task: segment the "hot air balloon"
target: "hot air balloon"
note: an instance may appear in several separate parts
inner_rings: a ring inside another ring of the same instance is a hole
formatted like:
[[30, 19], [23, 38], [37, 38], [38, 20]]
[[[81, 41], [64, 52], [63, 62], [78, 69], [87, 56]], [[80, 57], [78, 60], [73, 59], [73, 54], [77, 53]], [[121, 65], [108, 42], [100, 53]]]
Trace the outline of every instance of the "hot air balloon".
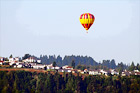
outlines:
[[94, 15], [89, 13], [84, 13], [79, 17], [81, 18], [79, 18], [81, 23], [86, 30], [88, 31], [88, 30], [91, 26], [93, 23], [95, 19]]

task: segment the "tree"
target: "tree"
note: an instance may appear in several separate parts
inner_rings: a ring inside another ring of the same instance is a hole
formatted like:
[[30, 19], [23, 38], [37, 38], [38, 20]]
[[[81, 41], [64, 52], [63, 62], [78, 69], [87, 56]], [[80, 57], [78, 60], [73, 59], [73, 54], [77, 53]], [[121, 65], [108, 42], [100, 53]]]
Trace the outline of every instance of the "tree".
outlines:
[[110, 63], [110, 67], [114, 69], [116, 68], [115, 60], [113, 58]]
[[74, 60], [72, 60], [71, 65], [73, 68], [74, 70], [75, 68], [75, 64]]
[[140, 65], [138, 63], [137, 66], [137, 68], [140, 72]]
[[25, 54], [22, 58], [22, 60], [26, 59], [32, 56], [29, 54]]
[[45, 65], [44, 70], [47, 70], [47, 67]]
[[53, 66], [55, 70], [56, 65], [57, 65], [55, 61], [54, 61], [52, 65], [53, 65]]
[[9, 58], [13, 58], [12, 53]]
[[9, 60], [6, 56], [5, 61], [9, 61]]
[[139, 66], [140, 66], [138, 62], [136, 68], [138, 70], [139, 70]]
[[129, 68], [130, 72], [131, 71], [135, 70], [135, 67], [134, 62], [132, 62], [130, 67]]
[[79, 65], [75, 68], [82, 70], [82, 71], [87, 68], [86, 67], [85, 65]]
[[117, 68], [119, 72], [120, 75], [124, 69], [124, 65], [121, 61], [121, 63], [118, 63], [118, 67]]

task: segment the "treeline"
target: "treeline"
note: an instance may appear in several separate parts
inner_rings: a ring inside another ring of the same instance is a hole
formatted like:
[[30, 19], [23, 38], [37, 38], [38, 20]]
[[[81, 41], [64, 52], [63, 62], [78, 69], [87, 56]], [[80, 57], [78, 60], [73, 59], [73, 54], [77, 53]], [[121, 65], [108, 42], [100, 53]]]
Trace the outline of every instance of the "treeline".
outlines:
[[116, 68], [116, 64], [114, 59], [110, 60], [103, 60], [103, 62], [101, 63], [95, 61], [92, 57], [84, 56], [77, 56], [73, 55], [69, 56], [64, 56], [64, 57], [63, 59], [60, 55], [58, 56], [53, 55], [53, 56], [48, 55], [50, 56], [44, 55], [42, 56], [41, 54], [40, 58], [42, 63], [45, 64], [50, 64], [54, 62], [55, 61], [56, 62], [58, 66], [71, 65], [71, 62], [74, 61], [75, 62], [75, 66], [81, 65], [90, 66], [90, 65], [93, 66], [99, 66], [100, 65], [105, 66], [109, 68]]
[[34, 72], [18, 71], [14, 71], [8, 72], [4, 71], [0, 71], [0, 93], [41, 93], [94, 93], [92, 92], [101, 93], [140, 93], [140, 76], [129, 76], [124, 77], [116, 76], [107, 76], [109, 77], [103, 76], [87, 76], [85, 75], [84, 77], [78, 74], [76, 75], [71, 74], [73, 73], [63, 73], [63, 75], [61, 75], [58, 73], [57, 72], [53, 74], [49, 73], [38, 73]]
[[55, 61], [56, 62], [58, 66], [70, 65], [73, 60], [75, 61], [75, 66], [79, 65], [77, 64], [91, 65], [98, 65], [98, 64], [93, 58], [85, 56], [86, 57], [80, 56], [73, 56], [75, 55], [69, 56], [65, 56], [62, 60], [62, 57], [60, 55], [56, 57], [55, 55], [52, 56], [48, 55], [50, 56], [45, 55], [44, 56], [40, 56], [41, 62], [44, 64], [50, 64]]

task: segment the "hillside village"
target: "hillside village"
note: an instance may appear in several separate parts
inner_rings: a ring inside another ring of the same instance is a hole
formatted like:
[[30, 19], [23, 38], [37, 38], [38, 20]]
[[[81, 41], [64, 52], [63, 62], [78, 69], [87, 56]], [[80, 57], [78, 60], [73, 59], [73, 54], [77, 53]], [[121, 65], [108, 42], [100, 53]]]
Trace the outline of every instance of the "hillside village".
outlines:
[[123, 76], [138, 75], [140, 75], [140, 71], [139, 70], [129, 71], [125, 70], [121, 72], [123, 73], [120, 73], [114, 69], [104, 70], [103, 69], [93, 70], [84, 69], [83, 71], [79, 69], [75, 69], [71, 66], [66, 65], [61, 67], [51, 64], [45, 65], [41, 63], [41, 60], [35, 57], [31, 57], [33, 56], [29, 57], [26, 59], [22, 60], [21, 58], [17, 57], [14, 58], [12, 57], [8, 59], [4, 58], [5, 57], [0, 57], [0, 64], [1, 68], [6, 65], [10, 67], [11, 68], [24, 68], [39, 69], [43, 69], [49, 71], [65, 72], [79, 73], [83, 74], [96, 75], [107, 75], [105, 76], [112, 75], [119, 75], [119, 74]]

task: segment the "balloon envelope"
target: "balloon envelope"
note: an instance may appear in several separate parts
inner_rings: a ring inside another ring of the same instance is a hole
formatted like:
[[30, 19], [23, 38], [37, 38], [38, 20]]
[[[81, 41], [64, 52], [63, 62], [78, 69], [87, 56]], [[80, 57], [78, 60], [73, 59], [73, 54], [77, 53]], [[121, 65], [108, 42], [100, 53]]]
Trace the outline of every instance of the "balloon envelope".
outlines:
[[94, 15], [89, 13], [84, 13], [79, 17], [81, 18], [79, 18], [81, 23], [86, 30], [88, 30], [91, 26], [93, 23], [95, 19]]

